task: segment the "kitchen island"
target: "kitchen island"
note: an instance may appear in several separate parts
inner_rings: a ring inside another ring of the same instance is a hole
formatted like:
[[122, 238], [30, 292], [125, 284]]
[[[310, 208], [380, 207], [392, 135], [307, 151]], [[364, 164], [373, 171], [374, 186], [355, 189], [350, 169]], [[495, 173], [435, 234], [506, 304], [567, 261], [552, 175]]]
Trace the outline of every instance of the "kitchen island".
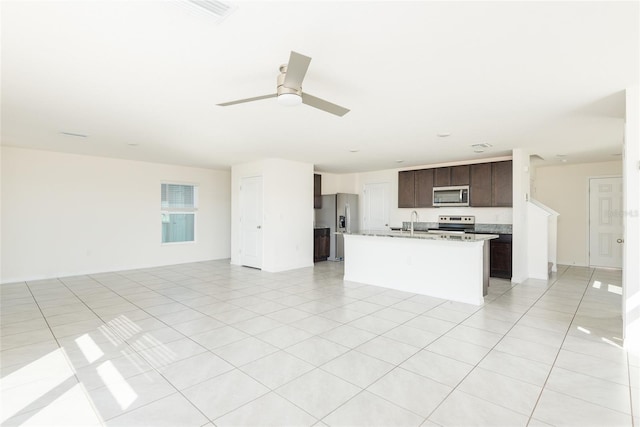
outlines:
[[498, 235], [487, 234], [411, 233], [407, 231], [395, 232], [364, 232], [344, 234], [344, 249], [345, 253], [344, 276], [345, 280], [477, 305], [482, 305], [487, 292], [489, 277], [489, 240], [498, 238]]

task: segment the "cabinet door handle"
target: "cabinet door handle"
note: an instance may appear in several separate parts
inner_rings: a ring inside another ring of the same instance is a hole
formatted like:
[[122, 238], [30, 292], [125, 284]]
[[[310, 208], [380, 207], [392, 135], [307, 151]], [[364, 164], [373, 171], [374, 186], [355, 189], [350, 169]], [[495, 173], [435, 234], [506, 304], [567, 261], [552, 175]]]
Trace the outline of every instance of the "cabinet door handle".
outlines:
[[624, 239], [619, 238], [618, 240], [617, 238], [617, 243], [623, 243], [624, 241]]
[[261, 229], [261, 225], [259, 225], [258, 224], [257, 229]]

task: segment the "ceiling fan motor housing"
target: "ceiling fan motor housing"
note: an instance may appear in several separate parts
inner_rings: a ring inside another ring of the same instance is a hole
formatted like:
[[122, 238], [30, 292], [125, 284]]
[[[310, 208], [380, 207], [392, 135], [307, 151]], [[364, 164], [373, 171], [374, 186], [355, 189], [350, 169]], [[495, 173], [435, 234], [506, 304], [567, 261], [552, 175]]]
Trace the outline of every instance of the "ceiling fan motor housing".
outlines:
[[280, 66], [280, 73], [277, 78], [277, 95], [279, 96], [283, 94], [294, 94], [302, 97], [302, 87], [296, 88], [291, 88], [284, 86], [284, 81], [286, 77], [287, 67], [288, 65], [284, 64]]

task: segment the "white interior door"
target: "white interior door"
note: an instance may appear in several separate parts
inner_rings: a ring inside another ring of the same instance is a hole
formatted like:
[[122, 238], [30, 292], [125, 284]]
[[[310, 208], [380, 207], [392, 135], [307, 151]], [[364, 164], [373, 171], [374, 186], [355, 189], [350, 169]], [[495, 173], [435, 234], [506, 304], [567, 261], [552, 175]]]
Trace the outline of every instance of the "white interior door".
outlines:
[[622, 268], [623, 236], [623, 224], [622, 220], [623, 206], [622, 177], [613, 178], [590, 178], [589, 202], [590, 206], [589, 238], [590, 246], [590, 266], [601, 267]]
[[242, 265], [257, 268], [262, 268], [263, 240], [262, 226], [263, 212], [263, 208], [262, 203], [263, 199], [262, 176], [246, 177], [241, 179], [240, 195], [241, 231], [241, 253], [240, 259]]
[[375, 183], [373, 184], [365, 184], [364, 189], [364, 208], [363, 229], [370, 230], [389, 230], [389, 199], [390, 187], [389, 183]]

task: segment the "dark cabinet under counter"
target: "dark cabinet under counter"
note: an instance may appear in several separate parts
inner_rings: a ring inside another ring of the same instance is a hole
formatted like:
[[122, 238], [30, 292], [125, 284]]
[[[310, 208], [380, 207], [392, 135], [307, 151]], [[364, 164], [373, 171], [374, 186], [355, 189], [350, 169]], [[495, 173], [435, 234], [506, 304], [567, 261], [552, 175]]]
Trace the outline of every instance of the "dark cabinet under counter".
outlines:
[[507, 279], [511, 279], [512, 275], [512, 234], [499, 234], [499, 238], [490, 241], [490, 276], [493, 277]]
[[330, 228], [314, 228], [314, 262], [326, 261], [330, 254]]

